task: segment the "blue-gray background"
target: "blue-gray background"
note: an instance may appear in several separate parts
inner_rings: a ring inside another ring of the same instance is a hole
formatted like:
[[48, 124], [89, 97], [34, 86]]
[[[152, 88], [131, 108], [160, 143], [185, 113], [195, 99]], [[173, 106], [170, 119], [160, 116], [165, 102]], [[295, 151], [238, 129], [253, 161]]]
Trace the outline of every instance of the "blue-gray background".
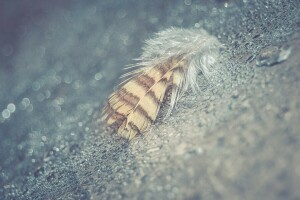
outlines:
[[[190, 1], [100, 1], [58, 0], [48, 1], [26, 0], [0, 0], [0, 199], [209, 199], [300, 199], [300, 173], [300, 144], [299, 127], [300, 93], [299, 48], [300, 1]], [[217, 84], [208, 84], [200, 74], [201, 92], [187, 94], [180, 102], [170, 118], [158, 120], [148, 134], [129, 143], [108, 133], [99, 121], [100, 110], [109, 94], [119, 82], [118, 77], [124, 72], [122, 66], [133, 63], [132, 59], [139, 57], [144, 42], [156, 32], [172, 26], [187, 28], [204, 28], [217, 37], [226, 47], [221, 58], [224, 73]], [[285, 62], [260, 67], [256, 65], [262, 52], [271, 52], [268, 60], [276, 59], [276, 50], [283, 46], [292, 50]]]

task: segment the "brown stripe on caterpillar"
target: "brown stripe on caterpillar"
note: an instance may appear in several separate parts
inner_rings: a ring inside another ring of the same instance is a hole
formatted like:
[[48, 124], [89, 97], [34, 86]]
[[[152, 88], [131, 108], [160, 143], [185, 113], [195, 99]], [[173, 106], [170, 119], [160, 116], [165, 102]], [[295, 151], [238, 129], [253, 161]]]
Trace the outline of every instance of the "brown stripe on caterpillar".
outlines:
[[[132, 133], [130, 129], [130, 125], [129, 127], [128, 124], [131, 123], [136, 126], [136, 130], [138, 130], [138, 132], [142, 133], [148, 130], [148, 129], [153, 122], [152, 118], [151, 118], [145, 110], [140, 106], [138, 106], [135, 110], [130, 117], [127, 118], [127, 126], [126, 126], [129, 133], [131, 135]], [[136, 134], [136, 132], [133, 132], [133, 134]], [[124, 133], [123, 130], [122, 132]]]
[[133, 122], [129, 122], [128, 124], [133, 130], [138, 131], [140, 130], [135, 126]]
[[157, 65], [157, 68], [160, 72], [162, 78], [167, 72], [168, 72], [175, 69], [180, 67], [184, 67], [186, 63], [186, 60], [184, 58], [185, 55], [183, 54], [181, 55], [174, 56], [170, 58], [164, 62]]
[[151, 77], [146, 74], [142, 74], [134, 79], [136, 80], [135, 81], [140, 85], [144, 87], [147, 91], [152, 87], [155, 82], [155, 80]]
[[157, 104], [157, 105], [161, 103], [161, 101], [160, 101], [152, 90], [150, 90], [146, 95], [150, 97], [151, 97], [151, 98], [153, 102], [153, 103]]
[[131, 129], [129, 137], [130, 139], [136, 135], [134, 134], [140, 133], [140, 131], [136, 125], [132, 122], [129, 122], [128, 124]]
[[162, 78], [161, 80], [156, 83], [156, 87], [152, 88], [147, 94], [148, 94], [153, 98], [154, 102], [158, 105], [162, 103], [162, 98], [160, 96], [162, 95], [163, 96], [167, 86], [168, 80], [168, 78]]
[[156, 68], [160, 73], [161, 77], [163, 77], [167, 72], [171, 70], [172, 66], [170, 63], [172, 60], [172, 58], [169, 59], [164, 62], [157, 65]]
[[153, 122], [152, 118], [149, 116], [148, 116], [146, 111], [140, 106], [138, 106], [131, 114], [121, 125], [118, 130], [118, 134], [125, 138], [132, 139], [136, 134], [145, 132], [150, 126]]
[[165, 75], [169, 69], [167, 65], [164, 64], [166, 63], [162, 63], [158, 64], [156, 67], [155, 65], [155, 69], [159, 72], [160, 76], [158, 77], [161, 77]]
[[120, 100], [110, 106], [114, 109], [114, 111], [118, 112], [123, 115], [126, 116], [127, 116], [127, 115], [130, 111], [131, 110], [134, 108], [134, 105], [129, 104], [125, 102], [121, 101], [121, 99], [118, 99]]
[[165, 77], [161, 79], [158, 83], [160, 83], [167, 84], [170, 77]]
[[156, 110], [159, 109], [160, 103], [156, 102], [154, 102], [152, 97], [151, 96], [147, 94], [144, 98], [143, 101], [141, 101], [138, 105], [136, 109], [137, 111], [140, 108], [142, 108], [145, 113], [147, 113], [147, 117], [148, 115], [150, 119], [151, 117], [151, 121], [154, 121], [156, 117]]
[[118, 129], [118, 135], [123, 136], [121, 137], [128, 138], [129, 140], [131, 139], [137, 134], [140, 132], [138, 129], [132, 122], [128, 122], [128, 123], [124, 121]]
[[132, 80], [122, 86], [122, 88], [126, 89], [127, 91], [132, 93], [139, 98], [141, 98], [146, 94], [148, 90], [142, 85], [141, 85], [134, 80]]
[[185, 64], [181, 61], [184, 61], [184, 58], [185, 54], [181, 54], [181, 55], [174, 56], [170, 58], [170, 64], [172, 68], [177, 65], [177, 66], [181, 66]]
[[136, 111], [140, 113], [142, 115], [151, 123], [155, 122], [154, 121], [154, 119], [152, 119], [152, 117], [148, 115], [148, 112], [140, 105], [138, 105], [136, 109]]
[[106, 108], [107, 115], [106, 118], [107, 124], [110, 126], [120, 126], [126, 118], [124, 115], [116, 111], [108, 104]]
[[132, 105], [133, 107], [137, 104], [140, 99], [140, 98], [136, 96], [132, 93], [128, 91], [124, 88], [121, 88], [117, 91], [116, 91], [115, 95], [119, 97], [121, 101], [123, 101], [128, 104]]

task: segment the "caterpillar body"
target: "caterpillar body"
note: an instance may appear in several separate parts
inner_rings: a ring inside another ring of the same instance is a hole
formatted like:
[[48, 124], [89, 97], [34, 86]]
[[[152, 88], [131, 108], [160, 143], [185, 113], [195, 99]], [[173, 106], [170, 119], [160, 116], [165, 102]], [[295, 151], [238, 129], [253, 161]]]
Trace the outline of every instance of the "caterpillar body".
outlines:
[[156, 34], [153, 39], [147, 40], [141, 56], [137, 59], [138, 63], [131, 66], [138, 68], [121, 77], [129, 77], [116, 91], [111, 94], [106, 105], [103, 110], [103, 120], [121, 136], [130, 140], [140, 133], [144, 133], [148, 131], [151, 125], [156, 119], [159, 111], [167, 92], [170, 91], [170, 106], [166, 114], [169, 115], [178, 100], [190, 86], [195, 91], [198, 87], [196, 79], [199, 69], [205, 77], [209, 79], [214, 74], [221, 45], [217, 39], [202, 29], [190, 29], [170, 28]]

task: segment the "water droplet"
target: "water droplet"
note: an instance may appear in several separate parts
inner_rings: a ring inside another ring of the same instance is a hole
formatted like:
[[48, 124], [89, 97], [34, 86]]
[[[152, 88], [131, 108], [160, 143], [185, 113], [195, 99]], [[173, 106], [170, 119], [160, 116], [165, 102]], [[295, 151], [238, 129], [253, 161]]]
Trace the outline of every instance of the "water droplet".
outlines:
[[99, 81], [100, 80], [102, 79], [103, 75], [100, 73], [96, 73], [95, 76], [95, 80]]
[[9, 103], [7, 106], [7, 108], [11, 114], [12, 113], [15, 112], [16, 107], [15, 106], [13, 103]]
[[185, 5], [191, 6], [190, 5], [192, 4], [191, 0], [186, 0], [184, 1]]
[[26, 107], [30, 104], [30, 100], [27, 98], [23, 98], [22, 102], [20, 102], [26, 106]]
[[32, 88], [34, 91], [38, 91], [40, 88], [40, 83], [36, 81], [32, 84]]
[[10, 116], [10, 111], [8, 109], [4, 109], [2, 112], [2, 116], [4, 119], [8, 119]]
[[43, 142], [44, 140], [44, 143], [47, 139], [47, 137], [46, 136], [42, 136], [41, 138]]
[[70, 84], [72, 81], [72, 77], [68, 75], [64, 78], [64, 82], [67, 84]]

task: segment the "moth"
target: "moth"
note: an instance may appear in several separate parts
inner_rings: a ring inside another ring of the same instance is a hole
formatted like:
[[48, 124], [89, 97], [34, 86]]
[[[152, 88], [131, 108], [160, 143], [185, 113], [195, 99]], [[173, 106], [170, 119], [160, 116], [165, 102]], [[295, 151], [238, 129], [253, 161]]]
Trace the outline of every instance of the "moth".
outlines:
[[184, 29], [172, 27], [163, 31], [156, 33], [153, 39], [147, 40], [141, 56], [137, 59], [137, 63], [129, 67], [135, 69], [121, 77], [128, 77], [110, 96], [107, 103], [102, 112], [102, 118], [108, 126], [113, 128], [119, 135], [130, 140], [138, 134], [142, 134], [148, 131], [150, 127], [156, 119], [166, 96], [168, 91], [170, 94], [169, 107], [166, 116], [170, 115], [171, 112], [179, 98], [187, 91], [190, 86], [195, 92], [198, 87], [196, 78], [199, 71], [208, 79], [213, 75], [217, 64], [221, 45], [217, 38], [211, 35], [203, 29]]

